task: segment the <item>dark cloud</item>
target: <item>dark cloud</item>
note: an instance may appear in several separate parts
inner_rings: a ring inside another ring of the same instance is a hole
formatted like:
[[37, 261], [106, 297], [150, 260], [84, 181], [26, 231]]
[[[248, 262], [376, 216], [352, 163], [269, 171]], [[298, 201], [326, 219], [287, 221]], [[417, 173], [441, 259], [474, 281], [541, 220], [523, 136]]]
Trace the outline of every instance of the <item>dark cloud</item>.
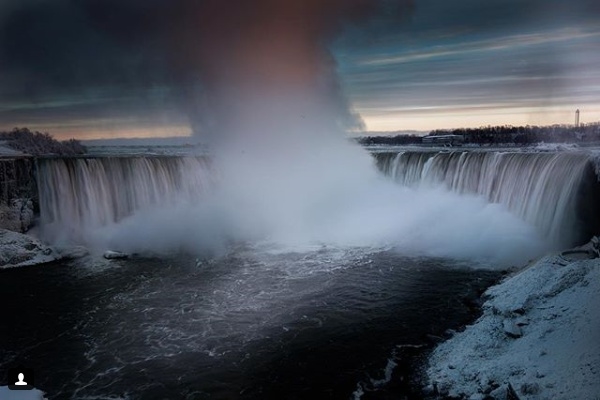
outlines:
[[[60, 0], [48, 2], [26, 0], [18, 7], [14, 7], [0, 28], [0, 59], [8, 80], [15, 77], [20, 78], [13, 86], [29, 86], [31, 92], [53, 90], [68, 91], [74, 88], [109, 84], [124, 85], [126, 89], [151, 82], [166, 83], [165, 58], [161, 57], [162, 49], [156, 45], [156, 31], [141, 24], [144, 9], [137, 9], [138, 16], [123, 6], [115, 7], [111, 12], [95, 14], [94, 1], [80, 1]], [[129, 37], [125, 35], [128, 28]]]
[[9, 0], [0, 8], [0, 103], [11, 101], [42, 102], [57, 95], [69, 95], [95, 98], [98, 91], [125, 94], [145, 103], [149, 88], [165, 88], [161, 92], [165, 98], [193, 116], [209, 96], [209, 102], [222, 101], [222, 88], [228, 83], [275, 85], [299, 79], [310, 80], [313, 86], [325, 76], [329, 84], [328, 93], [342, 104], [343, 99], [338, 90], [333, 59], [329, 54], [326, 46], [343, 24], [364, 22], [377, 12], [389, 22], [399, 15], [409, 1], [335, 0], [313, 0], [291, 1], [269, 0], [233, 0], [225, 2], [214, 0], [27, 0], [17, 1]]
[[[349, 0], [2, 0], [0, 4], [0, 128], [15, 121], [27, 121], [27, 115], [37, 118], [53, 115], [87, 118], [118, 116], [152, 120], [159, 113], [161, 120], [175, 119], [179, 125], [186, 116], [197, 131], [220, 123], [235, 104], [232, 88], [295, 90], [294, 86], [303, 88], [335, 105], [341, 124], [356, 122], [340, 87], [350, 95], [351, 103], [377, 105], [382, 107], [460, 104], [489, 102], [540, 103], [575, 96], [585, 85], [593, 95], [597, 76], [591, 69], [598, 61], [594, 54], [600, 53], [598, 36], [535, 42], [537, 37], [568, 35], [569, 30], [593, 33], [600, 16], [600, 3], [596, 0], [459, 0]], [[333, 46], [335, 57], [328, 50]]]

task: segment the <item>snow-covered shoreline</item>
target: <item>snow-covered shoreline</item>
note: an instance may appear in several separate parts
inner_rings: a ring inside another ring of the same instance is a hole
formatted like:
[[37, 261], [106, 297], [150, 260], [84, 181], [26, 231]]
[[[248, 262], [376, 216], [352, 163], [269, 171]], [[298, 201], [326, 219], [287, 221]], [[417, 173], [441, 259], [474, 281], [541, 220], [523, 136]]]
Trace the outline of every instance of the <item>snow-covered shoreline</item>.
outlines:
[[71, 259], [85, 257], [90, 252], [85, 247], [77, 246], [54, 247], [45, 244], [33, 236], [28, 234], [24, 234], [0, 228], [0, 270], [10, 268], [40, 265], [64, 259]]
[[28, 266], [42, 264], [54, 261], [63, 257], [54, 249], [44, 244], [31, 236], [4, 229], [0, 229], [0, 269]]
[[[475, 323], [434, 349], [425, 372], [426, 390], [429, 394], [443, 398], [472, 399], [546, 399], [559, 400], [586, 399], [595, 400], [600, 398], [600, 259], [576, 259], [578, 254], [561, 253], [547, 256], [501, 283], [488, 289], [485, 294], [486, 301], [483, 306], [483, 314]], [[586, 245], [579, 254], [583, 258], [593, 254], [592, 245]]]

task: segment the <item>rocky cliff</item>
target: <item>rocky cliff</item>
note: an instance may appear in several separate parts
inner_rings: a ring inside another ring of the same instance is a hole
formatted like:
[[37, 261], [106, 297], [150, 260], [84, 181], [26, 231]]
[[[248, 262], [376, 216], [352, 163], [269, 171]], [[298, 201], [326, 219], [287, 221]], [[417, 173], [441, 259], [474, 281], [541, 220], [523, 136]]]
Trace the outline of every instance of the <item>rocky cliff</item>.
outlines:
[[35, 176], [34, 159], [30, 158], [23, 157], [19, 158], [0, 158], [0, 228], [6, 229], [17, 232], [26, 232], [31, 225], [34, 217], [34, 212], [37, 202], [37, 190]]

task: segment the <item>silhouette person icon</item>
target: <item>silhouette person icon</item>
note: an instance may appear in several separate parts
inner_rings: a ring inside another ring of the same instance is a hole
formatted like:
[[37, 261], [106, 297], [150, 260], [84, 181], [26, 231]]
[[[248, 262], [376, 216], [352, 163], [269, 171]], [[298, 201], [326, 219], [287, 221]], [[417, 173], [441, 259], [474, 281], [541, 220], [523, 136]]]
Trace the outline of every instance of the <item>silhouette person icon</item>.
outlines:
[[18, 376], [18, 382], [15, 383], [16, 386], [26, 386], [27, 384], [27, 382], [24, 382], [24, 375], [23, 373], [19, 373]]
[[[17, 366], [19, 367], [8, 369], [8, 390], [33, 390], [35, 383], [34, 371], [21, 365]], [[0, 393], [0, 397], [4, 397], [1, 395]]]

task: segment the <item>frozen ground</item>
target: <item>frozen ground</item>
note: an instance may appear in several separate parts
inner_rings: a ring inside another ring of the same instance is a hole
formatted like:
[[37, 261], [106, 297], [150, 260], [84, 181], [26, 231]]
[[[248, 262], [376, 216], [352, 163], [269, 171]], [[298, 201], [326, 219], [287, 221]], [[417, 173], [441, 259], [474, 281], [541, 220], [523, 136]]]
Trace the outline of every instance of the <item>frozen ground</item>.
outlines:
[[[429, 380], [427, 389], [430, 393], [463, 399], [506, 399], [509, 390], [521, 400], [530, 399], [566, 400], [579, 399], [598, 400], [600, 396], [600, 260], [588, 258], [585, 253], [564, 254], [545, 257], [526, 269], [486, 292], [487, 300], [483, 308], [483, 315], [471, 326], [434, 350], [426, 374]], [[589, 245], [581, 249], [593, 249]]]

